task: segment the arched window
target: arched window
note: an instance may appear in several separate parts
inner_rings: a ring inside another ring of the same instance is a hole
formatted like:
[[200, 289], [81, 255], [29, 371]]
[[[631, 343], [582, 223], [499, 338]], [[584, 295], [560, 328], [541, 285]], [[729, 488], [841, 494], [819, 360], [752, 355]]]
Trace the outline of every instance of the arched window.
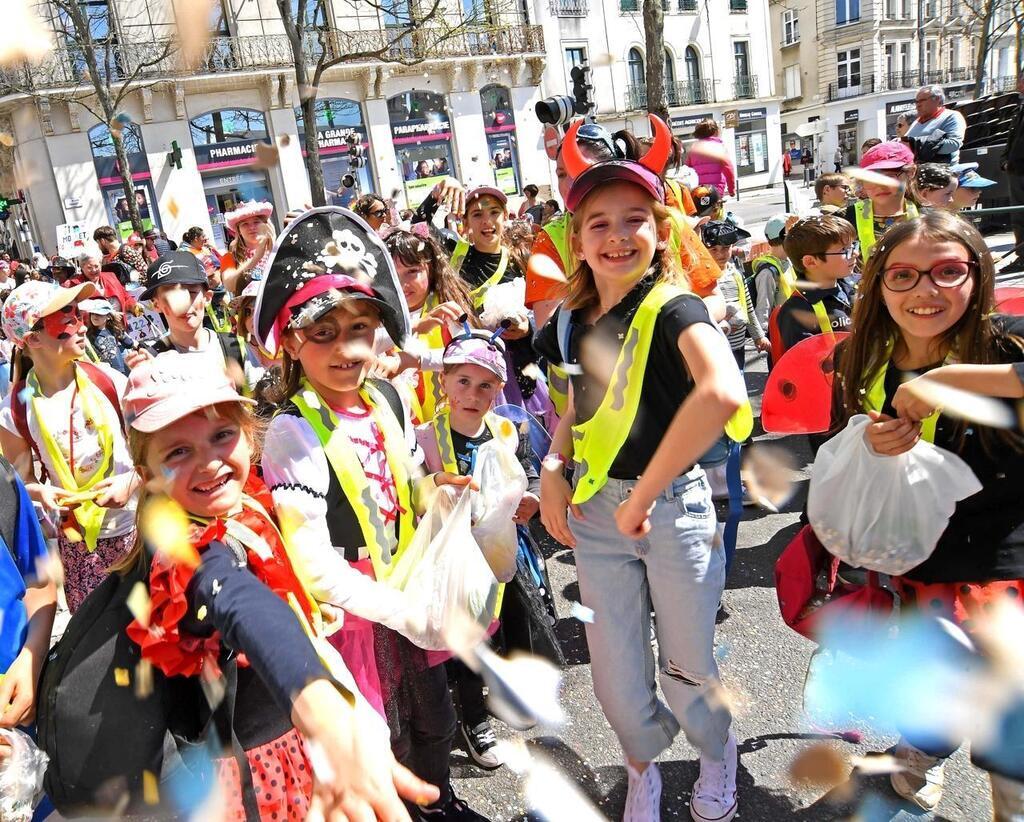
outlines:
[[670, 50], [666, 47], [665, 51], [664, 74], [664, 82], [667, 89], [675, 83], [675, 77], [674, 58]]
[[700, 58], [695, 47], [691, 45], [686, 47], [684, 59], [686, 70], [687, 83], [696, 84], [700, 82], [701, 78]]
[[[315, 125], [325, 184], [325, 196], [328, 203], [333, 205], [348, 206], [359, 194], [374, 190], [374, 186], [370, 164], [373, 154], [370, 148], [368, 131], [364, 123], [361, 105], [358, 101], [341, 98], [320, 98], [315, 103]], [[354, 133], [365, 150], [364, 159], [367, 163], [357, 168], [350, 168], [348, 139]], [[305, 124], [302, 108], [298, 106], [294, 108], [300, 145], [305, 156]]]
[[433, 92], [413, 90], [394, 95], [387, 102], [393, 141], [405, 183], [407, 207], [417, 208], [436, 183], [446, 176], [456, 176], [451, 140], [451, 127], [444, 96]]
[[480, 100], [488, 146], [488, 154], [494, 174], [496, 186], [506, 194], [517, 194], [520, 190], [519, 167], [514, 110], [511, 102], [510, 89], [500, 85], [489, 85], [480, 90]]
[[[133, 230], [121, 175], [109, 127], [104, 123], [99, 123], [87, 132], [98, 180], [109, 220], [125, 236]], [[160, 224], [158, 211], [151, 181], [151, 176], [140, 127], [134, 123], [127, 123], [121, 131], [121, 137], [128, 160], [131, 177], [134, 183], [136, 203], [145, 229]]]
[[640, 51], [636, 48], [631, 48], [628, 53], [628, 61], [629, 81], [632, 86], [642, 86], [646, 83], [643, 57]]

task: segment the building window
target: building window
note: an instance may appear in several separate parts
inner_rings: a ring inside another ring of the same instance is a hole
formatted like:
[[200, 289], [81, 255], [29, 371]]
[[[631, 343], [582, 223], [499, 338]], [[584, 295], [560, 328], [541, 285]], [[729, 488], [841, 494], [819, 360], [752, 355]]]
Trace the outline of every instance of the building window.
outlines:
[[938, 68], [938, 44], [936, 40], [927, 40], [925, 46], [925, 69], [927, 74], [935, 74]]
[[[321, 98], [316, 101], [314, 110], [316, 135], [323, 170], [326, 201], [329, 205], [348, 206], [362, 193], [375, 190], [370, 163], [372, 156], [370, 149], [368, 132], [363, 120], [361, 105], [357, 101], [340, 98]], [[350, 168], [348, 136], [355, 134], [366, 151], [367, 165], [357, 168]], [[302, 108], [297, 106], [294, 110], [300, 146], [305, 144], [305, 126]]]
[[784, 68], [784, 80], [785, 98], [790, 99], [801, 97], [801, 77], [799, 65], [792, 65]]
[[861, 63], [860, 48], [837, 52], [837, 76], [839, 89], [853, 88], [859, 86], [861, 81]]
[[938, 11], [939, 5], [938, 0], [926, 0], [925, 7], [925, 18], [932, 19], [938, 17]]
[[798, 11], [794, 9], [788, 9], [782, 12], [783, 45], [790, 45], [799, 41], [799, 28]]
[[587, 51], [586, 46], [573, 46], [565, 48], [566, 89], [570, 89], [572, 85], [571, 78], [571, 72], [574, 67], [581, 66], [587, 62]]
[[[100, 123], [89, 130], [88, 137], [97, 177], [110, 224], [117, 227], [122, 237], [126, 237], [133, 231], [119, 166], [109, 128], [106, 124]], [[134, 195], [144, 229], [160, 225], [148, 162], [140, 127], [130, 122], [120, 132], [134, 186]]]
[[67, 38], [69, 58], [76, 73], [80, 75], [85, 73], [88, 67], [84, 39], [90, 41], [94, 48], [97, 68], [102, 75], [111, 79], [119, 79], [123, 76], [113, 15], [108, 0], [79, 0], [79, 8], [85, 20], [88, 33], [84, 38], [77, 32], [71, 18], [65, 9], [58, 9], [58, 18]]
[[957, 41], [952, 38], [946, 41], [946, 49], [947, 53], [946, 58], [946, 62], [947, 68], [954, 70], [959, 68], [959, 45]]
[[450, 119], [447, 110], [444, 95], [426, 91], [413, 90], [400, 93], [389, 99], [387, 104], [396, 154], [401, 165], [408, 208], [416, 208], [444, 177], [457, 175], [452, 148]]
[[692, 85], [701, 82], [701, 68], [699, 55], [695, 47], [691, 45], [685, 49], [684, 60], [686, 71], [687, 82]]
[[670, 51], [666, 47], [665, 51], [664, 76], [664, 83], [667, 90], [674, 86], [675, 82], [674, 58]]
[[646, 82], [645, 75], [643, 57], [640, 51], [635, 48], [631, 48], [628, 53], [628, 60], [629, 84], [635, 86], [644, 86]]
[[837, 25], [841, 25], [858, 21], [860, 17], [860, 0], [836, 0], [836, 21]]
[[734, 41], [734, 58], [735, 74], [737, 78], [745, 78], [750, 76], [749, 63], [749, 45], [747, 41]]

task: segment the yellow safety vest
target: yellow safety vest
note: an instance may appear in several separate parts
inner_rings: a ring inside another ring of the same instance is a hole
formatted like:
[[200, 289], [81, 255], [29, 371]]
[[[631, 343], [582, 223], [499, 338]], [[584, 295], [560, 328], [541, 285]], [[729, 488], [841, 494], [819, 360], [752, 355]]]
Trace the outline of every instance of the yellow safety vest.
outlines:
[[[559, 255], [563, 270], [567, 278], [573, 273], [576, 263], [571, 253], [570, 234], [572, 214], [564, 211], [561, 215], [544, 226], [543, 231], [549, 236]], [[568, 394], [569, 382], [567, 372], [555, 363], [548, 363], [547, 370], [549, 396], [557, 415], [562, 417], [568, 405]]]
[[[422, 370], [419, 372], [423, 388], [423, 396], [421, 400], [416, 393], [416, 404], [418, 408], [418, 419], [422, 422], [427, 422], [435, 416], [443, 398], [443, 393], [440, 380], [440, 372]], [[441, 324], [427, 332], [418, 334], [419, 340], [431, 350], [443, 350], [445, 346]], [[430, 293], [422, 309], [422, 314], [427, 314], [440, 303], [435, 293]]]
[[755, 258], [752, 262], [752, 268], [756, 273], [758, 265], [764, 262], [770, 263], [776, 270], [780, 272], [779, 283], [779, 287], [783, 295], [783, 299], [775, 302], [779, 305], [791, 296], [796, 287], [797, 278], [791, 267], [787, 269], [782, 260], [770, 253], [765, 253]]
[[749, 322], [749, 314], [747, 308], [747, 292], [744, 278], [742, 272], [737, 270], [734, 266], [729, 266], [733, 279], [736, 284], [738, 292], [738, 299], [741, 315], [745, 322]]
[[[863, 262], [867, 262], [877, 242], [874, 226], [873, 213], [873, 205], [870, 199], [858, 200], [855, 206], [855, 215], [856, 227], [860, 249], [860, 255]], [[915, 219], [919, 213], [917, 208], [911, 201], [905, 201], [904, 220]]]
[[[500, 259], [496, 271], [482, 284], [470, 292], [474, 307], [478, 310], [482, 309], [487, 291], [493, 286], [498, 284], [507, 269], [510, 255], [508, 249], [502, 245]], [[450, 263], [455, 271], [460, 271], [463, 262], [471, 247], [470, 243], [464, 240], [459, 240], [450, 258]]]
[[214, 331], [217, 333], [229, 333], [231, 330], [231, 322], [228, 316], [220, 317], [213, 309], [212, 305], [208, 303], [205, 308], [205, 313], [210, 320]]
[[[881, 412], [885, 402], [885, 378], [889, 365], [888, 358], [872, 379], [865, 394], [863, 404], [865, 410]], [[936, 410], [933, 414], [921, 421], [922, 426], [921, 435], [926, 442], [934, 443], [935, 435], [940, 412]], [[891, 354], [893, 346], [890, 342], [889, 350]]]
[[370, 491], [370, 484], [356, 450], [340, 425], [337, 417], [308, 382], [304, 381], [301, 390], [290, 398], [316, 435], [358, 521], [377, 580], [385, 580], [394, 566], [395, 562], [411, 541], [415, 528], [415, 519], [411, 499], [412, 485], [407, 455], [408, 448], [401, 423], [395, 416], [383, 396], [370, 383], [364, 383], [359, 394], [370, 409], [375, 423], [383, 434], [387, 460], [396, 487], [400, 511], [397, 526], [397, 543], [385, 527], [384, 519]]
[[[670, 300], [688, 292], [674, 285], [659, 281], [648, 293], [637, 310], [626, 334], [606, 392], [595, 414], [588, 421], [572, 426], [574, 457], [579, 467], [579, 478], [572, 502], [579, 504], [587, 501], [606, 484], [612, 463], [625, 442], [637, 413], [656, 320], [663, 306]], [[753, 429], [753, 413], [748, 400], [725, 425], [725, 433], [734, 441], [744, 441]]]

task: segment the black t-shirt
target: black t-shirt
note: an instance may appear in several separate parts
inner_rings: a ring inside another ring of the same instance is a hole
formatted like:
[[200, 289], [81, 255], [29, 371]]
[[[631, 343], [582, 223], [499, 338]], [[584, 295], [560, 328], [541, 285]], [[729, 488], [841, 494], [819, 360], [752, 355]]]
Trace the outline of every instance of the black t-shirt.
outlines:
[[[490, 429], [485, 425], [481, 434], [476, 437], [468, 437], [452, 429], [452, 442], [458, 466], [458, 473], [463, 476], [472, 473], [473, 455], [476, 449], [493, 438]], [[534, 453], [528, 437], [520, 434], [516, 455], [526, 474], [528, 485], [528, 491], [539, 497], [540, 485], [540, 479], [539, 474], [534, 464]]]
[[821, 289], [808, 289], [792, 294], [781, 306], [777, 319], [779, 332], [786, 351], [802, 340], [822, 333], [816, 316], [813, 312], [812, 304], [820, 302], [824, 305], [833, 331], [846, 331], [850, 328], [852, 308], [852, 290], [846, 282], [841, 280], [835, 288]]
[[[932, 555], [924, 562], [903, 575], [909, 579], [927, 583], [972, 582], [1024, 579], [1024, 454], [998, 441], [993, 442], [987, 452], [979, 434], [980, 425], [969, 424], [962, 445], [953, 419], [941, 414], [936, 427], [935, 445], [955, 453], [971, 467], [983, 487], [977, 494], [959, 502]], [[891, 365], [886, 373], [884, 413], [893, 415], [892, 399], [897, 389], [907, 375]], [[1024, 317], [999, 317], [996, 322], [1008, 333], [1024, 338]], [[1006, 363], [1024, 363], [1024, 355], [1013, 346], [1004, 347], [1000, 360]], [[1024, 376], [1024, 366], [1017, 372]]]
[[[663, 307], [655, 323], [651, 349], [645, 371], [638, 411], [626, 440], [612, 464], [609, 475], [613, 479], [634, 480], [645, 470], [679, 408], [695, 385], [685, 366], [678, 347], [679, 334], [694, 323], [712, 323], [702, 299], [689, 293], [669, 300]], [[654, 277], [646, 277], [613, 308], [592, 326], [584, 325], [580, 310], [572, 311], [568, 350], [568, 363], [578, 364], [582, 340], [592, 334], [596, 335], [602, 350], [617, 357], [627, 330], [643, 299], [655, 283]], [[576, 422], [581, 423], [591, 419], [603, 399], [606, 387], [591, 374], [571, 375]], [[534, 344], [538, 353], [555, 363], [564, 361], [557, 344], [557, 313], [537, 335]]]

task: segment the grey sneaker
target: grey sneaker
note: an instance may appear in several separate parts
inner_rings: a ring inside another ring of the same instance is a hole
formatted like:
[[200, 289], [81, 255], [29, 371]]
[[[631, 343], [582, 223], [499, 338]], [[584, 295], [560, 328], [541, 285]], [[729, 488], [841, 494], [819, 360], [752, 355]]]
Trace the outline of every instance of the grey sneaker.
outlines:
[[893, 755], [903, 770], [890, 774], [890, 782], [893, 789], [898, 795], [927, 811], [934, 811], [941, 799], [944, 779], [944, 766], [946, 759], [929, 755], [901, 739], [894, 749]]

